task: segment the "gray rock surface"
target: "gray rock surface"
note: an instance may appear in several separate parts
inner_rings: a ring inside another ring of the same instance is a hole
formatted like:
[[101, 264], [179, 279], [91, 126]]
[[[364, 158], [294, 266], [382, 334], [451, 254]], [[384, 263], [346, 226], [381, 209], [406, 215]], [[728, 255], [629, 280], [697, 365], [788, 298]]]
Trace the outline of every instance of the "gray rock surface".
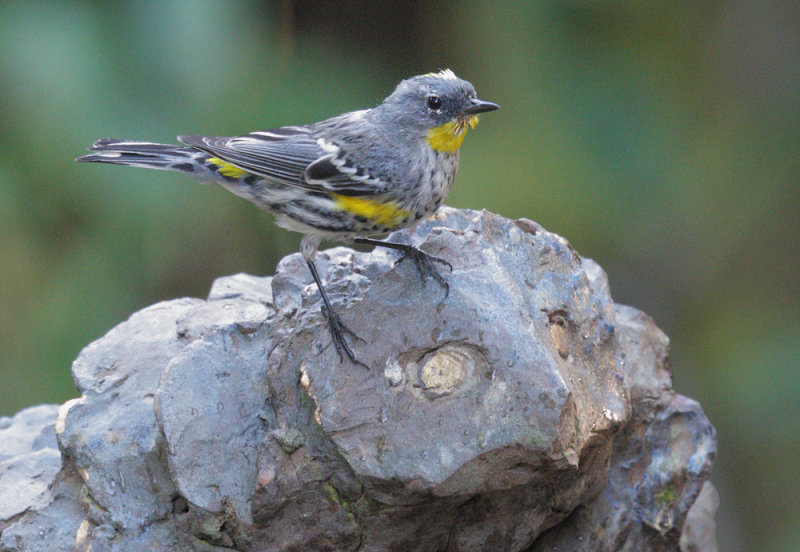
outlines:
[[[27, 410], [0, 422], [0, 551], [257, 550], [677, 550], [713, 550], [714, 494], [707, 480], [716, 445], [714, 431], [697, 403], [671, 391], [666, 338], [645, 314], [613, 303], [602, 268], [577, 254], [565, 240], [526, 220], [513, 221], [488, 213], [441, 208], [436, 219], [421, 224], [411, 239], [425, 250], [452, 262], [449, 296], [433, 281], [422, 281], [411, 263], [396, 263], [395, 252], [360, 253], [341, 247], [319, 253], [318, 266], [335, 308], [360, 338], [349, 341], [368, 369], [339, 360], [319, 308], [320, 298], [300, 254], [284, 258], [273, 277], [232, 276], [215, 281], [207, 301], [181, 298], [144, 309], [83, 350], [72, 369], [81, 397], [54, 411]], [[27, 434], [56, 434], [58, 442], [28, 439], [7, 430], [27, 424]], [[702, 488], [703, 503], [688, 514]]]
[[56, 476], [61, 468], [61, 457], [56, 447], [54, 422], [58, 409], [58, 405], [40, 405], [22, 410], [13, 417], [0, 417], [0, 520], [7, 520], [19, 515], [29, 508], [45, 507], [49, 501], [48, 485]]
[[705, 497], [687, 527], [685, 520], [703, 487], [710, 493], [717, 493], [707, 481], [716, 450], [716, 434], [698, 403], [674, 392], [667, 367], [668, 340], [648, 316], [630, 307], [616, 306], [616, 323], [633, 406], [632, 418], [624, 428], [615, 436], [608, 483], [603, 493], [576, 509], [569, 518], [539, 538], [531, 551], [562, 550], [563, 543], [572, 543], [569, 549], [576, 551], [616, 550], [623, 551], [677, 551], [681, 540], [681, 550], [715, 551], [714, 516], [717, 506], [712, 497]]
[[0, 417], [0, 433], [3, 445], [0, 449], [0, 462], [7, 460], [14, 457], [45, 449], [56, 449], [57, 447], [53, 423], [58, 410], [58, 405], [50, 405], [46, 404], [27, 408], [22, 410], [12, 417]]
[[715, 517], [720, 503], [719, 496], [716, 490], [710, 482], [706, 481], [693, 505], [689, 509], [679, 543], [681, 552], [717, 552], [716, 533], [716, 521]]

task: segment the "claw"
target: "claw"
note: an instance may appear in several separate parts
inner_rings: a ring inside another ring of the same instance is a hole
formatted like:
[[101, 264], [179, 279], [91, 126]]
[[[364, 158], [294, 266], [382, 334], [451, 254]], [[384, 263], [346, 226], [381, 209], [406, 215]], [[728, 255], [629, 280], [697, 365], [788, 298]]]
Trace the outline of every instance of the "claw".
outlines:
[[403, 249], [403, 256], [396, 262], [398, 264], [409, 258], [414, 262], [424, 286], [424, 284], [428, 277], [432, 278], [445, 289], [445, 298], [449, 297], [449, 285], [445, 279], [435, 267], [433, 263], [439, 263], [447, 266], [451, 274], [453, 269], [452, 264], [441, 258], [427, 253], [413, 246], [410, 245]]
[[369, 369], [367, 365], [358, 360], [350, 347], [344, 338], [345, 333], [365, 344], [365, 340], [360, 337], [351, 330], [342, 322], [337, 313], [323, 304], [322, 309], [323, 314], [327, 320], [333, 343], [341, 361], [343, 361], [343, 351], [352, 363], [363, 367]]
[[394, 242], [388, 242], [370, 238], [362, 237], [357, 237], [354, 242], [377, 246], [386, 247], [401, 251], [402, 255], [397, 264], [403, 261], [407, 258], [411, 258], [415, 265], [424, 285], [427, 278], [432, 277], [440, 285], [445, 289], [445, 300], [449, 295], [449, 285], [444, 278], [435, 267], [433, 263], [439, 263], [447, 266], [451, 273], [453, 269], [452, 264], [441, 258], [427, 253], [412, 245]]
[[343, 361], [343, 351], [352, 363], [363, 367], [369, 369], [367, 365], [357, 359], [344, 338], [345, 333], [358, 340], [363, 343], [367, 343], [346, 326], [341, 320], [338, 315], [333, 309], [328, 298], [318, 274], [316, 267], [312, 259], [308, 259], [307, 264], [318, 287], [323, 303], [322, 308], [322, 312], [328, 322], [328, 326], [331, 334], [334, 345], [341, 361]]

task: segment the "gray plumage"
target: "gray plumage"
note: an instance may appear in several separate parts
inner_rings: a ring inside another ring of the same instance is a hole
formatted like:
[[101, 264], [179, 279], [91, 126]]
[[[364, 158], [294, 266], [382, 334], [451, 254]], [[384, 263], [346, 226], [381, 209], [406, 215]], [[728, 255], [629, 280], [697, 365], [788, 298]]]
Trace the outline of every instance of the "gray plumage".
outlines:
[[[355, 358], [334, 327], [338, 321], [328, 303], [312, 262], [321, 239], [349, 240], [379, 236], [414, 225], [440, 207], [455, 178], [459, 161], [458, 149], [465, 131], [477, 122], [477, 114], [499, 108], [494, 104], [478, 100], [473, 86], [446, 70], [403, 80], [383, 102], [374, 108], [346, 113], [311, 125], [289, 126], [232, 137], [185, 135], [178, 138], [183, 146], [110, 139], [97, 140], [90, 149], [92, 153], [76, 160], [183, 172], [197, 178], [214, 181], [276, 216], [276, 224], [304, 234], [300, 248], [321, 290], [337, 349], [344, 349], [354, 362]], [[419, 251], [416, 262], [421, 271], [431, 272], [430, 263], [425, 264]], [[409, 246], [402, 247], [409, 255]]]

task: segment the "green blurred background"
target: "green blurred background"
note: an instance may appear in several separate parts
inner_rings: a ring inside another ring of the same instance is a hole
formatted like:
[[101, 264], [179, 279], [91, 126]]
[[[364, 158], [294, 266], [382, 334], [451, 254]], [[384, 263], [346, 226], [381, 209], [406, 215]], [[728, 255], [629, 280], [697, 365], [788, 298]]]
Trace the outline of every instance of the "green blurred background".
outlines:
[[460, 175], [447, 204], [533, 219], [569, 239], [582, 255], [596, 259], [608, 272], [615, 300], [646, 310], [671, 337], [675, 388], [701, 402], [719, 433], [719, 453], [713, 477], [723, 499], [718, 519], [721, 551], [800, 550], [800, 300], [799, 296], [800, 120], [800, 10], [797, 2], [556, 2], [506, 5], [495, 2], [256, 2], [104, 3], [2, 3], [0, 20], [0, 416], [41, 402], [60, 402], [77, 395], [68, 370], [79, 350], [139, 309], [157, 301], [184, 296], [204, 297], [215, 277], [241, 272], [270, 274], [281, 257], [296, 250], [300, 236], [276, 228], [269, 217], [221, 188], [197, 184], [180, 175], [72, 162], [96, 138], [113, 137], [172, 142], [177, 134], [233, 134], [314, 120], [377, 104], [403, 77], [447, 67], [474, 83], [481, 97], [501, 104], [464, 143]]

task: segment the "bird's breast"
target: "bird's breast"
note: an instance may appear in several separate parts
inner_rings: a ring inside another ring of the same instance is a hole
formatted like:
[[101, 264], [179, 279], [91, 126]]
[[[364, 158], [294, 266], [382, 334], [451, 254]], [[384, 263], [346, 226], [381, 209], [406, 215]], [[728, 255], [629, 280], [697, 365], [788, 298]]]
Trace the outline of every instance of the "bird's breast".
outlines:
[[423, 217], [430, 215], [442, 204], [449, 192], [457, 172], [459, 160], [458, 152], [452, 153], [435, 152], [430, 149], [422, 156], [426, 158], [422, 164], [421, 177], [414, 191], [415, 196], [416, 211]]

